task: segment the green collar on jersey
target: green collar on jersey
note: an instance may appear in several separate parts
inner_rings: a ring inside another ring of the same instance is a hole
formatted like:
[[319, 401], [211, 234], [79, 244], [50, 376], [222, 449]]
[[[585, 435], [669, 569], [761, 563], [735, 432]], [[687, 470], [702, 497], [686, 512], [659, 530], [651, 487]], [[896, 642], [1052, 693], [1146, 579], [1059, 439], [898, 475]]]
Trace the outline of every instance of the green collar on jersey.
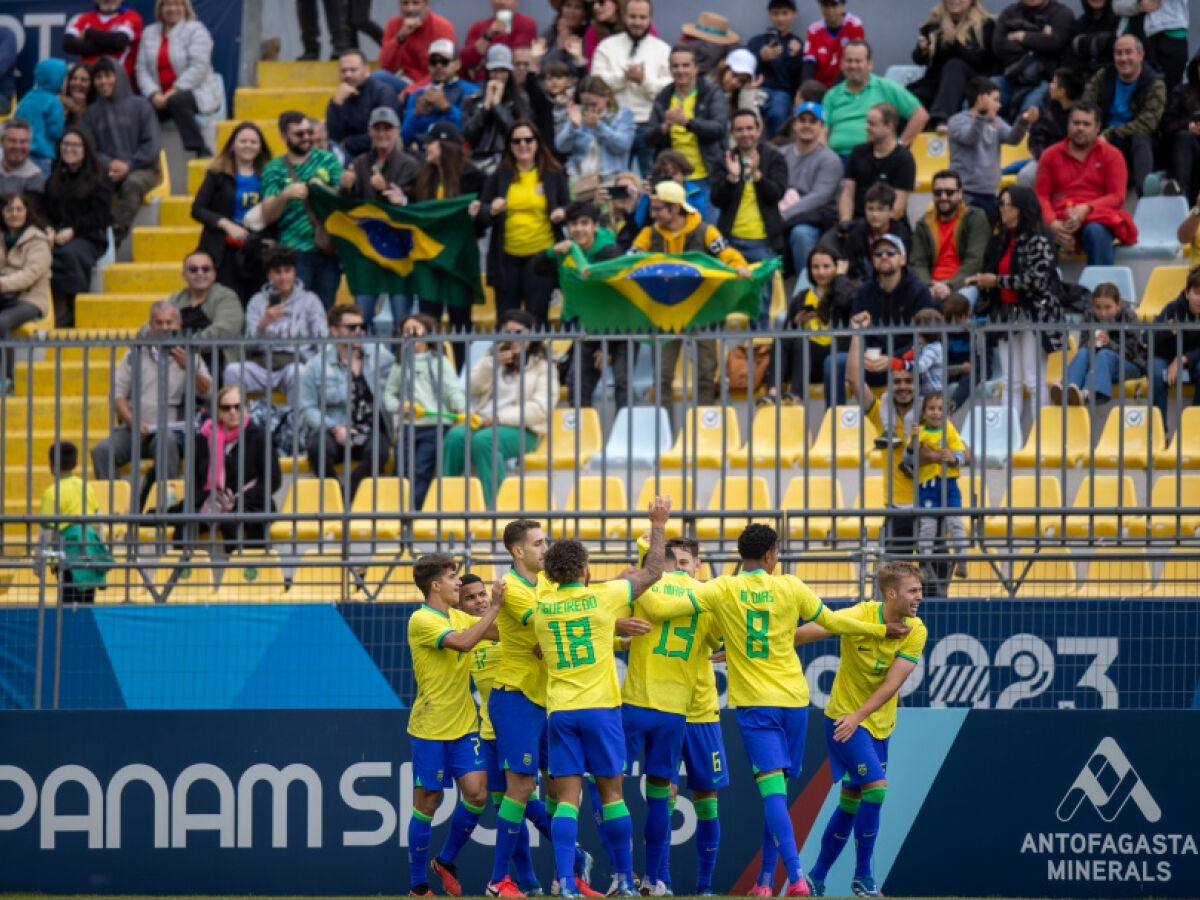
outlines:
[[510, 566], [509, 572], [527, 586], [532, 588], [536, 586], [534, 582], [531, 582], [524, 578], [514, 567]]
[[448, 621], [449, 617], [448, 612], [443, 612], [433, 607], [428, 604], [423, 602], [421, 605], [423, 608], [428, 610], [447, 619]]

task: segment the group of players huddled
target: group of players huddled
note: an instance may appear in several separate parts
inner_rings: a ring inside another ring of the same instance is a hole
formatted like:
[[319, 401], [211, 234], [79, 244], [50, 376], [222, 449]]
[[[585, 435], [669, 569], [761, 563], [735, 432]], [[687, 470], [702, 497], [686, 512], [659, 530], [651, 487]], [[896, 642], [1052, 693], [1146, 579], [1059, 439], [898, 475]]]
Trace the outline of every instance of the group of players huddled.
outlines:
[[[897, 693], [923, 653], [927, 630], [916, 614], [923, 595], [919, 568], [907, 562], [883, 562], [876, 575], [881, 601], [865, 601], [834, 613], [797, 577], [777, 574], [778, 536], [768, 525], [750, 524], [738, 538], [739, 573], [700, 582], [700, 547], [690, 538], [664, 538], [671, 500], [658, 496], [649, 508], [650, 531], [639, 543], [644, 559], [609, 582], [590, 582], [587, 548], [577, 540], [549, 541], [539, 522], [521, 518], [506, 525], [503, 537], [512, 568], [489, 589], [476, 574], [461, 575], [451, 554], [435, 553], [417, 559], [412, 576], [426, 600], [409, 620], [408, 639], [418, 688], [409, 719], [415, 794], [408, 834], [412, 896], [433, 896], [426, 872], [433, 872], [451, 897], [464, 892], [455, 862], [490, 799], [498, 808], [494, 864], [485, 889], [488, 896], [517, 897], [543, 894], [531, 858], [526, 819], [552, 842], [556, 876], [551, 892], [563, 897], [602, 896], [591, 887], [592, 857], [577, 844], [578, 816], [585, 785], [613, 874], [609, 895], [668, 895], [673, 793], [682, 762], [697, 816], [697, 895], [710, 895], [720, 839], [717, 792], [729, 783], [712, 662], [722, 653], [728, 666], [728, 695], [765, 809], [761, 871], [751, 896], [771, 896], [779, 858], [787, 871], [786, 896], [823, 896], [825, 876], [853, 832], [858, 854], [851, 888], [858, 896], [881, 896], [870, 866], [886, 787], [887, 744], [896, 722]], [[803, 873], [787, 804], [787, 779], [801, 772], [810, 697], [795, 645], [842, 634], [842, 654], [824, 721], [830, 761], [842, 794], [822, 838], [820, 855], [807, 876]], [[632, 821], [622, 795], [625, 775], [638, 758], [646, 777], [645, 870], [639, 883], [632, 872]], [[457, 783], [459, 794], [442, 850], [429, 860], [433, 815], [450, 784]], [[614, 653], [628, 649], [627, 677], [619, 683]], [[482, 700], [477, 714], [470, 683], [472, 676]], [[540, 771], [547, 799], [536, 796]]]

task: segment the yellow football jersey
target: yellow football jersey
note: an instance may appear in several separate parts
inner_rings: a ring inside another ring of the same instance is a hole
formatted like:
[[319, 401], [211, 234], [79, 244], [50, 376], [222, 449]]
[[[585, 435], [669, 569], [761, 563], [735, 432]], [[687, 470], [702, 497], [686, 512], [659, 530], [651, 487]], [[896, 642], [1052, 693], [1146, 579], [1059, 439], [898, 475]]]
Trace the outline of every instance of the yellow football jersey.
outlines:
[[[532, 622], [544, 655], [548, 679], [546, 705], [548, 712], [579, 709], [615, 708], [621, 704], [621, 692], [614, 659], [613, 648], [616, 619], [628, 615], [633, 605], [632, 584], [624, 579], [590, 585], [574, 583], [556, 587], [547, 582], [545, 589], [539, 590]], [[506, 646], [506, 660], [510, 649]]]
[[[919, 443], [935, 450], [948, 449], [954, 451], [966, 451], [966, 446], [952, 423], [946, 422], [943, 427], [934, 429], [922, 424], [919, 435]], [[932, 479], [944, 477], [949, 478], [959, 478], [960, 472], [958, 465], [932, 462], [920, 465], [917, 477], [917, 484], [923, 484]], [[943, 432], [945, 436], [945, 447], [943, 447]]]
[[477, 730], [479, 722], [476, 707], [470, 691], [470, 655], [442, 648], [442, 642], [449, 633], [469, 629], [478, 619], [454, 608], [443, 613], [423, 603], [410, 617], [407, 634], [418, 691], [408, 721], [408, 734], [426, 740], [454, 740]]
[[[658, 622], [649, 634], [634, 637], [630, 645], [627, 670], [622, 691], [623, 703], [685, 716], [692, 696], [696, 675], [693, 658], [707, 658], [696, 639], [700, 615], [693, 609], [688, 614]], [[634, 603], [633, 614], [635, 618], [650, 619], [649, 610], [659, 596], [687, 598], [690, 590], [703, 584], [681, 571], [666, 573]]]
[[488, 709], [488, 699], [494, 682], [496, 671], [503, 656], [503, 645], [497, 641], [483, 641], [471, 651], [472, 663], [472, 677], [480, 696], [480, 727], [479, 731], [481, 738], [493, 740], [495, 736]]
[[700, 649], [699, 653], [691, 662], [695, 675], [693, 690], [686, 714], [686, 720], [689, 724], [719, 722], [719, 700], [714, 669], [708, 657], [721, 645], [721, 639], [716, 630], [716, 623], [713, 616], [701, 616], [696, 640]]
[[504, 602], [497, 619], [500, 640], [506, 649], [494, 678], [494, 686], [518, 690], [534, 703], [544, 707], [546, 703], [546, 664], [535, 655], [534, 649], [538, 642], [530, 621], [534, 608], [537, 591], [552, 585], [540, 574], [535, 584], [528, 581], [511, 568], [503, 577], [506, 586]]
[[[903, 620], [912, 630], [902, 638], [893, 640], [851, 635], [842, 635], [840, 661], [825, 714], [833, 719], [853, 712], [862, 706], [884, 681], [894, 660], [899, 658], [918, 663], [928, 636], [923, 621], [916, 617]], [[887, 738], [895, 728], [898, 692], [861, 723], [876, 739]], [[883, 623], [882, 602], [865, 600], [848, 609], [839, 612], [839, 616], [867, 623]]]

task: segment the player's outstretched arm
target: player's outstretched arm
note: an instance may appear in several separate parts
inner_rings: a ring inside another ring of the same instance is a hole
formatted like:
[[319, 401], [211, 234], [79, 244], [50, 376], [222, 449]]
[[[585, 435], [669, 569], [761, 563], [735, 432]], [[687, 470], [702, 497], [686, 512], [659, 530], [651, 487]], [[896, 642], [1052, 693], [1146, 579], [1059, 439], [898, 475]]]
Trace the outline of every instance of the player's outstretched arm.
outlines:
[[797, 628], [795, 632], [794, 645], [799, 646], [818, 641], [833, 636], [833, 633], [814, 622], [810, 622]]
[[897, 657], [892, 663], [883, 682], [858, 709], [837, 719], [834, 728], [834, 739], [840, 742], [847, 742], [864, 719], [881, 707], [895, 695], [907, 678], [916, 667], [916, 662], [905, 658]]
[[665, 526], [668, 521], [671, 503], [669, 497], [656, 496], [649, 507], [649, 516], [651, 527], [649, 548], [644, 559], [643, 568], [633, 571], [628, 577], [632, 587], [632, 598], [638, 598], [661, 577], [665, 562]]
[[897, 639], [907, 634], [912, 629], [902, 623], [874, 623], [839, 614], [822, 605], [813, 621], [831, 634], [849, 634], [891, 639]]
[[503, 580], [497, 580], [492, 587], [492, 602], [479, 619], [470, 627], [460, 632], [452, 632], [446, 635], [441, 644], [441, 648], [464, 652], [471, 651], [481, 640], [500, 640], [495, 622], [503, 603], [505, 587]]

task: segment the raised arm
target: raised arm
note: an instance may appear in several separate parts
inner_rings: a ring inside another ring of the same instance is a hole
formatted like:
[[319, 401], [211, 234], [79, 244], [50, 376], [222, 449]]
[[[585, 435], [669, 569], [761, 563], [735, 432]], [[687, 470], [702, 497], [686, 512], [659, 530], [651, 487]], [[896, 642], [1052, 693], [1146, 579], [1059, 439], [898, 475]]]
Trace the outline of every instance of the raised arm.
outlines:
[[632, 595], [635, 599], [639, 597], [662, 576], [665, 560], [665, 525], [668, 519], [671, 505], [670, 497], [656, 496], [649, 507], [650, 531], [650, 545], [644, 560], [643, 567], [630, 573], [628, 577], [632, 587]]
[[492, 585], [492, 602], [481, 617], [469, 628], [461, 632], [457, 631], [446, 634], [441, 643], [440, 648], [454, 650], [461, 653], [471, 651], [482, 639], [499, 640], [499, 635], [495, 622], [504, 600], [505, 584], [501, 578]]

